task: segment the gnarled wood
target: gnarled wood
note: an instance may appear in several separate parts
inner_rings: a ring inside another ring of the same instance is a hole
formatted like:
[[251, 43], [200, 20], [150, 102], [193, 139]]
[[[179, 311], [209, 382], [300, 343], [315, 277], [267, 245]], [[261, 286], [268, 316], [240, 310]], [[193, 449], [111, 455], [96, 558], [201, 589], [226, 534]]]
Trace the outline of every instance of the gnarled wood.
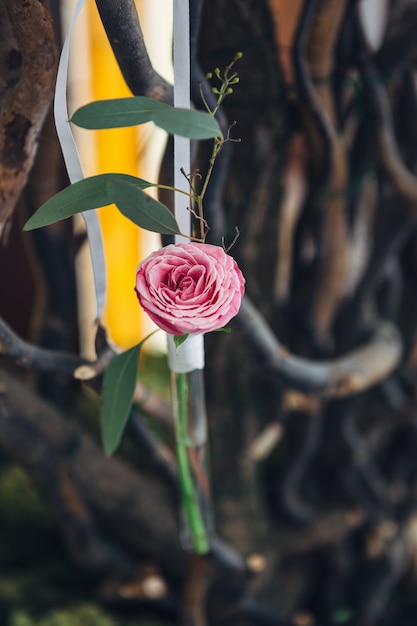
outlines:
[[0, 0], [0, 56], [1, 62], [0, 73], [1, 77], [0, 90], [0, 238], [4, 235], [17, 200], [25, 184], [36, 153], [40, 131], [52, 99], [57, 59], [57, 50], [50, 15], [39, 0]]

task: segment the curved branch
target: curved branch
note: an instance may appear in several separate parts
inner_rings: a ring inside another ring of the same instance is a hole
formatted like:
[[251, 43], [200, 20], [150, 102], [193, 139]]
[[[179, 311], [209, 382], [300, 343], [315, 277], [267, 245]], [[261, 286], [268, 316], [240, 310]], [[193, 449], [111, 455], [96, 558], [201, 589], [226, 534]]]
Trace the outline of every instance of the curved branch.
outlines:
[[338, 406], [335, 416], [341, 446], [340, 450], [344, 460], [341, 473], [341, 483], [355, 505], [366, 514], [368, 520], [373, 523], [385, 517], [392, 515], [391, 502], [386, 481], [383, 479], [375, 459], [372, 454], [372, 450], [367, 438], [360, 431], [357, 425], [357, 419], [361, 404], [362, 398], [356, 397]]
[[[327, 337], [338, 306], [345, 292], [350, 254], [347, 221], [345, 213], [345, 191], [348, 176], [347, 157], [344, 139], [336, 130], [337, 122], [331, 80], [334, 64], [334, 51], [346, 6], [346, 0], [305, 0], [294, 42], [294, 70], [299, 98], [298, 104], [312, 150], [312, 166], [316, 169], [314, 182], [321, 188], [321, 198], [320, 202], [323, 219], [321, 247], [320, 279], [317, 286], [313, 308], [313, 321], [318, 340], [321, 344]], [[318, 85], [313, 85], [313, 78], [317, 81]]]
[[329, 134], [329, 129], [323, 116], [321, 105], [313, 86], [305, 54], [308, 40], [308, 36], [316, 10], [317, 0], [304, 0], [303, 6], [294, 39], [293, 52], [293, 59], [294, 73], [297, 91], [297, 100], [300, 107], [302, 119], [306, 124], [309, 137], [313, 144], [313, 148], [317, 151], [317, 160], [314, 166], [321, 169], [315, 174], [318, 179], [325, 179], [330, 165], [328, 156], [331, 142]]
[[367, 47], [366, 41], [359, 18], [357, 24], [358, 34], [363, 51], [357, 64], [363, 80], [364, 90], [370, 109], [370, 119], [372, 119], [376, 129], [376, 137], [381, 164], [390, 180], [401, 194], [413, 202], [417, 201], [417, 178], [407, 167], [403, 160], [395, 135], [392, 111], [387, 91], [376, 65], [372, 59]]
[[410, 523], [410, 520], [406, 526], [406, 531], [397, 530], [394, 537], [390, 540], [387, 540], [383, 552], [382, 558], [378, 559], [377, 575], [370, 581], [371, 585], [371, 591], [366, 596], [358, 612], [358, 623], [371, 625], [379, 622], [387, 612], [387, 606], [389, 599], [406, 574], [410, 567], [411, 555], [414, 549], [409, 545], [410, 541], [407, 535], [407, 527]]
[[110, 44], [126, 83], [134, 95], [139, 95], [151, 97], [157, 100], [172, 104], [173, 100], [173, 93], [172, 86], [155, 71], [148, 56], [134, 0], [96, 0], [96, 5]]
[[[37, 347], [19, 338], [7, 324], [0, 317], [0, 355], [12, 361], [16, 366], [26, 369], [31, 369], [44, 372], [51, 372], [70, 376], [84, 382], [91, 381], [96, 388], [95, 381], [105, 370], [115, 353], [110, 346], [105, 345], [96, 361], [89, 361], [77, 355]], [[172, 415], [169, 405], [155, 393], [138, 381], [135, 389], [134, 402], [143, 413], [152, 417], [166, 425], [172, 425]]]
[[413, 202], [417, 201], [417, 177], [408, 169], [403, 160], [396, 140], [392, 113], [387, 92], [375, 67], [370, 60], [361, 63], [360, 67], [368, 100], [372, 109], [372, 116], [376, 125], [376, 133], [379, 153], [382, 165], [386, 173], [398, 191]]
[[301, 522], [312, 522], [317, 515], [317, 510], [313, 503], [306, 499], [302, 491], [304, 480], [308, 473], [311, 462], [318, 449], [321, 442], [322, 429], [323, 425], [323, 410], [321, 406], [317, 406], [317, 410], [303, 413], [306, 419], [304, 436], [288, 465], [288, 467], [282, 481], [282, 503], [285, 508], [286, 514], [296, 521]]
[[313, 361], [293, 355], [278, 341], [266, 321], [253, 305], [246, 295], [242, 301], [241, 308], [236, 320], [244, 337], [259, 356], [264, 367], [274, 376], [293, 388], [309, 393], [316, 393], [328, 397], [344, 397], [359, 393], [383, 381], [399, 365], [403, 352], [402, 342], [398, 331], [394, 325], [386, 321], [381, 321], [366, 344], [341, 357], [325, 361]]
[[415, 35], [417, 26], [417, 7], [413, 4], [409, 4], [399, 17], [392, 29], [392, 34], [387, 37], [380, 49], [376, 52], [375, 57], [376, 64], [387, 80], [396, 82], [402, 79], [404, 72], [408, 71], [417, 58], [417, 43]]
[[288, 157], [283, 180], [283, 196], [280, 209], [280, 219], [278, 233], [277, 257], [274, 284], [274, 296], [277, 304], [282, 304], [287, 302], [289, 298], [295, 252], [295, 235], [303, 205], [306, 199], [307, 188], [304, 171], [306, 158], [304, 137], [298, 133], [289, 138]]
[[38, 371], [51, 372], [56, 372], [72, 376], [76, 368], [86, 363], [86, 360], [80, 357], [61, 352], [48, 350], [34, 346], [18, 337], [6, 323], [0, 317], [0, 356], [6, 357], [13, 361], [16, 366], [28, 369], [34, 369]]

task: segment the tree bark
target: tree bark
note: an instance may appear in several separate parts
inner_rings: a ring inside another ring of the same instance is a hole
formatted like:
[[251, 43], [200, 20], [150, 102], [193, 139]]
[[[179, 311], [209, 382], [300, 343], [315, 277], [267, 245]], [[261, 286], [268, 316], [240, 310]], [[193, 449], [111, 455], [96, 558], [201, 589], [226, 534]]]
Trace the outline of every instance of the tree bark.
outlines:
[[37, 0], [1, 0], [0, 5], [0, 56], [1, 60], [0, 108], [0, 238], [6, 234], [8, 223], [20, 193], [26, 183], [36, 153], [40, 130], [51, 103], [58, 56], [51, 18], [44, 6]]

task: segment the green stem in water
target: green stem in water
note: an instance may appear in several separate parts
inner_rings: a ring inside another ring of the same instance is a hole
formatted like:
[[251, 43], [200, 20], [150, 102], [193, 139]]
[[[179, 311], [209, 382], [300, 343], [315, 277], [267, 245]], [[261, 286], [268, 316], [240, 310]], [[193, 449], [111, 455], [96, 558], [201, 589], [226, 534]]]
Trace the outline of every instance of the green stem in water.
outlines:
[[175, 373], [176, 385], [178, 413], [177, 420], [176, 443], [178, 468], [180, 487], [186, 521], [190, 534], [191, 542], [193, 550], [198, 554], [206, 554], [209, 550], [209, 544], [205, 526], [192, 476], [187, 448], [189, 441], [187, 429], [188, 416], [187, 413], [187, 400], [188, 388], [186, 374], [182, 373]]

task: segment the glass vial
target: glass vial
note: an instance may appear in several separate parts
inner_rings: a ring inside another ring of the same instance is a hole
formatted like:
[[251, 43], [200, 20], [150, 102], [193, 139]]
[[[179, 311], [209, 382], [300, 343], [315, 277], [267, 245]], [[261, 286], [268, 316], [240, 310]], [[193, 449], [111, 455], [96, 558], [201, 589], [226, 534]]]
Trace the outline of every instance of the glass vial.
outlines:
[[178, 348], [171, 337], [173, 347], [168, 338], [168, 359], [171, 372], [171, 382], [172, 404], [175, 427], [176, 448], [181, 502], [180, 524], [181, 522], [180, 539], [184, 548], [202, 555], [209, 551], [209, 541], [213, 523], [209, 467], [207, 424], [204, 389], [204, 354], [202, 350], [203, 338], [200, 334], [188, 337]]

